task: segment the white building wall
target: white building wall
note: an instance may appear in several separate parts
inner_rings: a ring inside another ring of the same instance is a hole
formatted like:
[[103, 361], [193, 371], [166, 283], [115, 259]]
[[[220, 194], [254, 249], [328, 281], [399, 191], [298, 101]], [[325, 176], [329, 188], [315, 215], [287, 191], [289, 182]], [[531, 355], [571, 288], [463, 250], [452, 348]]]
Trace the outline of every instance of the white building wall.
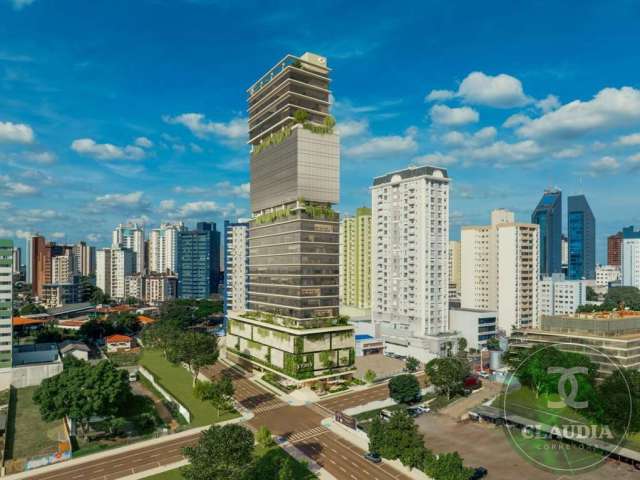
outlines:
[[622, 284], [625, 286], [633, 286], [640, 289], [640, 239], [623, 239], [622, 258]]
[[111, 251], [111, 298], [123, 300], [127, 298], [127, 292], [126, 277], [133, 274], [135, 271], [135, 256], [132, 250], [124, 248], [113, 249]]
[[248, 250], [248, 227], [245, 225], [235, 225], [229, 227], [226, 233], [226, 245], [227, 253], [225, 269], [226, 283], [226, 294], [227, 308], [230, 311], [245, 311], [248, 298], [247, 284], [248, 264], [247, 248]]
[[111, 295], [111, 249], [101, 249], [96, 252], [96, 286], [102, 290], [106, 295]]
[[134, 273], [143, 272], [145, 267], [144, 262], [145, 258], [144, 257], [144, 229], [140, 226], [136, 224], [131, 225], [120, 225], [113, 231], [112, 238], [112, 248], [123, 248], [130, 249], [134, 255]]
[[619, 266], [613, 265], [598, 265], [596, 268], [596, 287], [607, 287], [609, 283], [616, 282], [621, 280], [621, 270]]
[[566, 280], [562, 274], [556, 274], [551, 277], [547, 277], [539, 281], [539, 301], [540, 315], [570, 315], [574, 314], [579, 306], [586, 304], [586, 289], [587, 283], [583, 280]]

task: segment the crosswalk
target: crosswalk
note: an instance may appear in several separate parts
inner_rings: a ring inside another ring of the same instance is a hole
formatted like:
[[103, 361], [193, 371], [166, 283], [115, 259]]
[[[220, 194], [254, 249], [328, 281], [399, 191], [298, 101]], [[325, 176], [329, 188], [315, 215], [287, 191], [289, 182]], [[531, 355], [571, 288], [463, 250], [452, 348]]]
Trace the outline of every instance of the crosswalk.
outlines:
[[259, 414], [267, 412], [285, 407], [287, 404], [283, 402], [279, 401], [276, 401], [278, 402], [262, 404], [258, 406], [251, 409], [255, 414]]
[[329, 430], [323, 426], [319, 426], [303, 431], [294, 433], [287, 436], [287, 439], [292, 443], [308, 440], [308, 439], [319, 436], [329, 432]]

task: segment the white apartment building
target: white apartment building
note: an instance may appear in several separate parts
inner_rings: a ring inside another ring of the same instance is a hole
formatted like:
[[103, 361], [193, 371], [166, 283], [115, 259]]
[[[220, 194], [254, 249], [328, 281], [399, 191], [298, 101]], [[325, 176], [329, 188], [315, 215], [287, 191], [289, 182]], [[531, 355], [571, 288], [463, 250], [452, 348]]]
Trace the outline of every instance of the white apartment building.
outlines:
[[136, 224], [121, 224], [113, 231], [112, 238], [112, 248], [123, 248], [130, 249], [134, 255], [134, 272], [144, 272], [145, 268], [145, 249], [144, 228]]
[[622, 284], [625, 286], [633, 286], [640, 289], [640, 238], [623, 238], [622, 259]]
[[227, 311], [243, 311], [247, 308], [248, 296], [248, 268], [249, 246], [249, 224], [244, 222], [232, 223], [227, 221], [225, 224], [225, 240], [224, 263], [225, 277], [224, 300], [225, 316]]
[[453, 308], [449, 310], [450, 329], [460, 333], [461, 336], [467, 340], [468, 349], [481, 350], [486, 347], [487, 341], [497, 336], [497, 312], [474, 309]]
[[186, 230], [184, 224], [181, 222], [176, 224], [168, 224], [170, 223], [161, 224], [160, 228], [153, 229], [150, 234], [149, 241], [149, 271], [153, 273], [168, 273], [175, 274], [177, 270], [178, 240], [179, 232]]
[[493, 210], [491, 217], [491, 225], [463, 227], [461, 231], [461, 308], [498, 311], [498, 329], [509, 335], [513, 328], [537, 325], [538, 319], [539, 238], [537, 224], [516, 223], [514, 213], [503, 209]]
[[353, 307], [365, 311], [370, 309], [371, 305], [371, 209], [366, 207], [357, 208], [356, 215], [343, 217], [340, 224], [339, 269], [340, 275], [339, 282], [340, 302], [341, 306]]
[[51, 262], [51, 284], [60, 284], [73, 283], [74, 275], [76, 274], [75, 259], [70, 250], [66, 250], [65, 254], [52, 257]]
[[144, 300], [147, 304], [158, 305], [168, 300], [175, 299], [177, 296], [177, 276], [152, 274], [144, 277]]
[[129, 286], [126, 279], [135, 272], [136, 255], [131, 249], [125, 248], [111, 248], [111, 289], [110, 296], [115, 299], [120, 300], [126, 299], [128, 295], [127, 287]]
[[96, 263], [96, 251], [95, 247], [87, 245], [83, 240], [73, 246], [74, 266], [77, 273], [83, 276], [89, 276], [95, 273]]
[[412, 167], [375, 178], [372, 187], [372, 318], [375, 328], [376, 336], [384, 340], [386, 350], [401, 355], [411, 355], [424, 362], [443, 354], [446, 342], [452, 339], [445, 334], [449, 332], [448, 309], [449, 270], [448, 246], [449, 236], [449, 180], [446, 169], [425, 166], [420, 168]]
[[134, 298], [140, 301], [144, 300], [145, 294], [144, 288], [145, 286], [144, 277], [140, 274], [136, 273], [136, 274], [125, 276], [125, 298]]
[[598, 265], [596, 268], [596, 287], [603, 288], [608, 287], [610, 283], [617, 282], [621, 280], [621, 270], [619, 266], [615, 265]]
[[564, 274], [554, 274], [539, 281], [539, 315], [573, 315], [579, 306], [586, 304], [586, 293], [587, 281], [583, 280], [566, 280]]
[[456, 300], [460, 298], [461, 282], [461, 245], [460, 241], [449, 241], [449, 298], [452, 300]]
[[106, 295], [111, 295], [111, 249], [105, 248], [106, 249], [101, 249], [96, 252], [96, 286], [102, 290]]
[[13, 241], [6, 239], [0, 239], [0, 386], [4, 389], [9, 387], [11, 367], [12, 367], [12, 324], [13, 298], [12, 294], [13, 282], [12, 278], [13, 270]]

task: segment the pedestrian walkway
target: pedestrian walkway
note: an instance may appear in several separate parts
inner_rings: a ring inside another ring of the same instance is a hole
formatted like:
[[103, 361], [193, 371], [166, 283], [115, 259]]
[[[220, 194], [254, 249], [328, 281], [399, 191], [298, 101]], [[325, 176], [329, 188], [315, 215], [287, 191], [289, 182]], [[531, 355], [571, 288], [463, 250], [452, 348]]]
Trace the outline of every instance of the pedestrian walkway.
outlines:
[[329, 432], [329, 430], [323, 426], [319, 426], [314, 428], [299, 432], [296, 432], [292, 434], [287, 435], [286, 438], [292, 443], [308, 440], [309, 439]]

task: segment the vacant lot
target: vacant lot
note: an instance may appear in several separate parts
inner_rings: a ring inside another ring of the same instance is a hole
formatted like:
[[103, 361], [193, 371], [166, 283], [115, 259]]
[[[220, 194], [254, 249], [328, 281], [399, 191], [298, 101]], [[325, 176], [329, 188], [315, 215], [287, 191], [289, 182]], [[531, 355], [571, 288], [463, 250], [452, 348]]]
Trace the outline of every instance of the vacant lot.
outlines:
[[29, 387], [20, 389], [14, 389], [11, 394], [15, 396], [8, 423], [7, 442], [7, 459], [19, 459], [56, 452], [58, 439], [64, 439], [63, 421], [46, 422], [42, 420], [38, 406], [33, 400], [33, 394], [38, 387]]
[[193, 380], [192, 376], [185, 368], [172, 364], [166, 360], [160, 351], [145, 349], [140, 358], [140, 364], [152, 373], [155, 377], [157, 382], [161, 385], [173, 396], [188, 409], [192, 416], [191, 422], [190, 426], [202, 426], [211, 424], [230, 419], [238, 416], [238, 412], [226, 413], [223, 412], [219, 417], [216, 407], [215, 409], [210, 402], [201, 401], [193, 396]]

